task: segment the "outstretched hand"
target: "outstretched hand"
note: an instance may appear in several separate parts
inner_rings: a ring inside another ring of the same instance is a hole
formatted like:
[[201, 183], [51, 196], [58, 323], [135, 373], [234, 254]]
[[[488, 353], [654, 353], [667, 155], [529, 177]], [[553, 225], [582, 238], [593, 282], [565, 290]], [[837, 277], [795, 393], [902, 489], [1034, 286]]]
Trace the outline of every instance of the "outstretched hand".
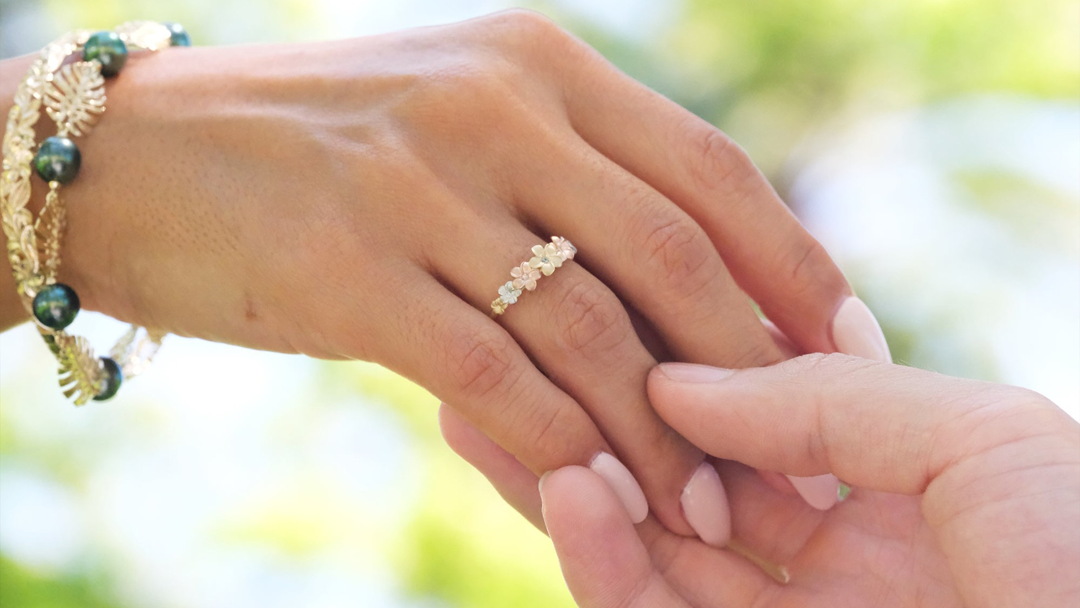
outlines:
[[[1080, 595], [1080, 426], [1042, 396], [1020, 389], [945, 377], [927, 372], [839, 355], [809, 355], [773, 367], [734, 372], [684, 364], [662, 364], [650, 377], [650, 397], [663, 419], [715, 458], [728, 490], [736, 542], [757, 556], [782, 566], [791, 580], [781, 585], [740, 555], [671, 534], [650, 519], [635, 529], [607, 485], [587, 468], [567, 467], [548, 474], [541, 484], [543, 511], [527, 497], [535, 478], [458, 419], [444, 415], [444, 432], [453, 448], [484, 472], [505, 496], [548, 528], [573, 596], [585, 608], [706, 606], [821, 607], [1076, 606]], [[847, 500], [828, 512], [815, 511], [746, 466], [798, 475], [832, 472], [856, 488]]]
[[[109, 87], [109, 111], [82, 145], [83, 169], [70, 191], [63, 281], [77, 291], [84, 307], [162, 331], [271, 350], [375, 361], [414, 380], [448, 403], [537, 474], [572, 464], [590, 465], [619, 482], [637, 520], [651, 510], [670, 530], [724, 544], [728, 517], [722, 489], [701, 452], [668, 427], [650, 407], [644, 384], [658, 357], [635, 330], [644, 327], [677, 359], [730, 367], [771, 365], [784, 357], [746, 299], [747, 293], [803, 349], [889, 356], [878, 325], [823, 249], [799, 224], [742, 149], [714, 127], [618, 71], [595, 51], [535, 12], [512, 11], [457, 24], [328, 43], [179, 49], [133, 58]], [[23, 312], [13, 287], [0, 272], [0, 329], [21, 319]], [[555, 235], [565, 236], [581, 249], [575, 258], [529, 252]], [[23, 71], [26, 59], [4, 61], [0, 101]], [[514, 305], [497, 319], [490, 318], [495, 297]], [[688, 510], [681, 498], [692, 485], [699, 500]]]

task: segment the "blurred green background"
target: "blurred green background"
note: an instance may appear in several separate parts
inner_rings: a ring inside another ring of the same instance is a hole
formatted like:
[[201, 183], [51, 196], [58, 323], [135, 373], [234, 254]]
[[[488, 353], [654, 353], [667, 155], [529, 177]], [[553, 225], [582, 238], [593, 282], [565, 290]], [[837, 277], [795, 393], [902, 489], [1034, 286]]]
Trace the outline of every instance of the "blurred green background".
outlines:
[[[1080, 344], [1080, 2], [1053, 0], [816, 0], [576, 0], [530, 3], [594, 45], [618, 66], [728, 131], [747, 149], [812, 231], [824, 242], [883, 322], [897, 361], [946, 373], [1009, 382], [1039, 390], [1078, 416]], [[372, 364], [318, 362], [171, 337], [153, 370], [108, 404], [75, 410], [58, 395], [48, 353], [28, 326], [0, 336], [0, 606], [7, 608], [415, 607], [546, 608], [572, 605], [547, 540], [502, 503], [485, 481], [444, 447], [437, 430], [435, 398]], [[495, 0], [0, 0], [0, 58], [30, 52], [72, 27], [109, 27], [132, 17], [180, 21], [202, 45], [326, 39], [457, 20], [512, 6]], [[84, 314], [79, 327], [101, 345], [121, 331], [111, 320]]]

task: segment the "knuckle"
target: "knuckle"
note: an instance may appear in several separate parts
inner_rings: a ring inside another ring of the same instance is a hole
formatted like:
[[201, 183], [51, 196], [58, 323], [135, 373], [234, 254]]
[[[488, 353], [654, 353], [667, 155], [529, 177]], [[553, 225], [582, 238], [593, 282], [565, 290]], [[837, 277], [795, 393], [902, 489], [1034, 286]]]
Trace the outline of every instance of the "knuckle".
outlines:
[[722, 263], [707, 235], [698, 225], [688, 218], [677, 217], [673, 219], [656, 221], [646, 228], [642, 244], [645, 264], [663, 284], [688, 295], [693, 295], [714, 281], [721, 272]]
[[528, 65], [533, 78], [539, 72], [549, 69], [569, 52], [580, 49], [585, 45], [575, 44], [576, 39], [545, 15], [533, 10], [516, 8], [493, 14], [483, 20], [483, 26], [489, 30], [493, 48], [502, 56], [516, 62]]
[[729, 137], [718, 129], [708, 126], [694, 141], [691, 152], [692, 157], [689, 163], [692, 177], [699, 186], [708, 190], [722, 192], [733, 192], [745, 189], [756, 182], [759, 176], [757, 169], [744, 150]]
[[529, 429], [525, 442], [536, 454], [558, 454], [566, 451], [568, 433], [569, 429], [566, 418], [566, 409], [559, 407], [542, 407], [535, 405], [522, 418], [523, 428]]
[[805, 293], [821, 283], [822, 269], [832, 267], [831, 258], [823, 246], [814, 238], [807, 236], [806, 240], [802, 238], [790, 251], [786, 267], [790, 269], [787, 273], [788, 279], [787, 283], [795, 293]]
[[490, 332], [478, 332], [455, 336], [448, 347], [447, 358], [452, 368], [452, 375], [457, 392], [469, 399], [481, 399], [501, 387], [513, 382], [513, 364], [514, 356], [510, 339], [504, 336]]
[[632, 332], [629, 317], [616, 298], [600, 282], [575, 278], [568, 286], [555, 310], [556, 335], [561, 342], [560, 347], [572, 352], [584, 355], [612, 350], [628, 338]]
[[495, 13], [485, 18], [486, 22], [504, 36], [511, 40], [532, 39], [544, 39], [561, 35], [562, 29], [555, 22], [545, 15], [537, 11], [523, 8], [514, 8]]

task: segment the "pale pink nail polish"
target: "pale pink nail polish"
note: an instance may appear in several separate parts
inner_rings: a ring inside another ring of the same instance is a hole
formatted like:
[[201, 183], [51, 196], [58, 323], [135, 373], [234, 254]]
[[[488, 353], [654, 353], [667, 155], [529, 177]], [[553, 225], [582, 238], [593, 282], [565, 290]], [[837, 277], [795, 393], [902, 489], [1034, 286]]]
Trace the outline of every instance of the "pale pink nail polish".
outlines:
[[731, 535], [730, 511], [725, 491], [720, 478], [715, 469], [710, 463], [704, 462], [698, 468], [682, 492], [681, 503], [684, 515], [701, 540], [712, 546], [723, 547], [729, 542]]
[[678, 382], [699, 383], [710, 383], [719, 381], [731, 375], [733, 371], [728, 369], [718, 368], [705, 365], [682, 363], [664, 363], [659, 366], [661, 372], [669, 378]]
[[891, 363], [892, 359], [889, 348], [881, 328], [873, 314], [863, 301], [851, 295], [841, 305], [834, 317], [832, 324], [832, 337], [838, 351], [844, 353], [868, 359], [872, 359]]
[[786, 476], [796, 490], [811, 507], [822, 511], [828, 510], [838, 502], [839, 480], [830, 473], [811, 477]]
[[613, 456], [605, 452], [600, 452], [595, 456], [588, 467], [605, 480], [623, 504], [633, 523], [637, 524], [645, 520], [648, 514], [648, 504], [642, 489], [629, 470], [618, 460]]

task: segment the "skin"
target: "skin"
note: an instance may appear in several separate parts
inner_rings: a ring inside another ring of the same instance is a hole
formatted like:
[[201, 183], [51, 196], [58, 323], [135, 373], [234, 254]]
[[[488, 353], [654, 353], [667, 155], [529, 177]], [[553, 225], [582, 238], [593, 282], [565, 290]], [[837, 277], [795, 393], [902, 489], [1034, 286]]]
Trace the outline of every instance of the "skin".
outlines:
[[[739, 371], [712, 382], [682, 382], [658, 368], [650, 375], [649, 390], [656, 408], [668, 423], [716, 458], [728, 489], [736, 538], [742, 546], [785, 569], [791, 580], [781, 585], [738, 554], [671, 534], [651, 519], [635, 528], [605, 483], [588, 469], [569, 466], [543, 477], [537, 498], [536, 477], [449, 411], [443, 420], [444, 434], [455, 449], [487, 475], [499, 490], [550, 533], [572, 594], [583, 608], [772, 607], [1069, 607], [1080, 601], [1080, 425], [1042, 396], [1018, 388], [951, 378], [922, 371], [835, 354], [804, 356], [773, 367]], [[815, 511], [765, 482], [745, 465], [797, 475], [831, 472], [856, 487], [849, 499], [827, 512]]]
[[[831, 319], [851, 289], [821, 246], [801, 227], [740, 148], [714, 127], [620, 73], [593, 50], [534, 12], [511, 11], [455, 25], [321, 44], [174, 49], [136, 56], [107, 85], [108, 111], [90, 136], [77, 140], [84, 161], [78, 179], [64, 190], [70, 214], [60, 279], [77, 290], [85, 308], [168, 332], [262, 349], [377, 362], [423, 385], [535, 473], [587, 463], [601, 450], [614, 454], [634, 473], [659, 521], [680, 535], [693, 533], [679, 509], [680, 492], [705, 455], [663, 422], [648, 403], [645, 379], [658, 360], [644, 344], [661, 343], [677, 359], [736, 368], [772, 364], [784, 357], [749, 305], [748, 294], [801, 349], [832, 352]], [[496, 320], [488, 309], [512, 267], [553, 234], [570, 238], [582, 252]], [[8, 275], [0, 284], [0, 327], [9, 327], [26, 319]], [[31, 58], [2, 62], [0, 99], [9, 101]], [[45, 187], [35, 178], [33, 207], [40, 208]]]

